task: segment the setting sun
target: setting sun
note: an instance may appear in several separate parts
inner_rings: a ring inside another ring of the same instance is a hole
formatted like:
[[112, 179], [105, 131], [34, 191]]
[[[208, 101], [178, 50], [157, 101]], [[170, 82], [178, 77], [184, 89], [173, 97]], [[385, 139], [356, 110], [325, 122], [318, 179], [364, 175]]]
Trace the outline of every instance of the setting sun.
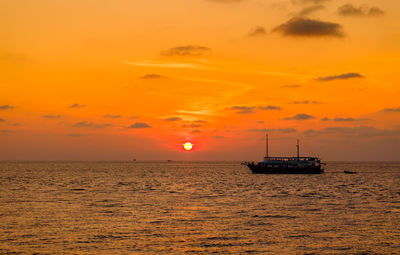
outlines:
[[191, 151], [193, 147], [193, 144], [189, 142], [185, 142], [187, 143], [183, 144], [183, 148], [187, 151]]

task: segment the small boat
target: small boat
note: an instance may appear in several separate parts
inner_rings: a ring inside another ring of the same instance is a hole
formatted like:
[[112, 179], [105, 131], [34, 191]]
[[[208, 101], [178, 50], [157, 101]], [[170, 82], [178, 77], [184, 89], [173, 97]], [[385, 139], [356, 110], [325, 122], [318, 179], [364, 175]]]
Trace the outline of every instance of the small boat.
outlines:
[[263, 161], [257, 163], [253, 162], [243, 162], [242, 164], [250, 168], [251, 171], [256, 174], [320, 174], [324, 173], [323, 167], [324, 163], [321, 163], [320, 159], [316, 157], [300, 157], [299, 152], [299, 140], [297, 140], [297, 157], [270, 157], [268, 154], [268, 134], [266, 134], [266, 155]]
[[343, 172], [346, 174], [357, 174], [357, 172], [345, 170]]

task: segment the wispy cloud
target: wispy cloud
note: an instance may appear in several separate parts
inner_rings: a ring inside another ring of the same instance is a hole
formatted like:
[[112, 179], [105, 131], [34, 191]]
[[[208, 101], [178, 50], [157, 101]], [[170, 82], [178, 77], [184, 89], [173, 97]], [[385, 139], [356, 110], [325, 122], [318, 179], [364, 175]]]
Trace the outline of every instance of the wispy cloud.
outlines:
[[0, 118], [0, 122], [4, 122], [5, 120], [2, 118]]
[[377, 7], [369, 7], [365, 5], [361, 6], [355, 6], [349, 3], [338, 8], [338, 13], [343, 16], [360, 16], [358, 17], [365, 16], [382, 16], [386, 13], [383, 10]]
[[15, 130], [2, 129], [1, 131], [0, 129], [0, 134], [7, 136], [8, 135], [15, 132], [13, 131]]
[[264, 111], [267, 110], [281, 110], [281, 107], [268, 105], [269, 106], [233, 106], [226, 109], [236, 111], [237, 114], [248, 114], [255, 113], [256, 110]]
[[256, 37], [263, 36], [267, 35], [267, 33], [264, 27], [261, 26], [257, 26], [253, 28], [249, 31], [248, 36], [252, 37]]
[[10, 110], [15, 108], [15, 106], [9, 105], [0, 105], [0, 110]]
[[400, 107], [396, 107], [398, 108], [386, 108], [381, 111], [383, 112], [400, 112]]
[[363, 78], [365, 77], [358, 73], [347, 73], [343, 74], [330, 76], [322, 77], [317, 78], [318, 81], [330, 81], [340, 79], [344, 79], [359, 78]]
[[72, 134], [67, 134], [67, 136], [72, 137], [81, 137], [85, 135], [81, 134], [71, 133]]
[[206, 123], [209, 121], [201, 120], [195, 120], [192, 122], [199, 123]]
[[257, 108], [253, 106], [252, 107], [246, 106], [234, 106], [227, 109], [231, 110], [236, 111], [237, 114], [250, 114], [255, 112], [253, 111]]
[[351, 137], [357, 136], [366, 137], [389, 136], [400, 136], [400, 129], [378, 129], [374, 127], [366, 126], [361, 126], [359, 127], [328, 127], [321, 130], [316, 130], [310, 129], [304, 132], [304, 134], [309, 135], [320, 135], [329, 134], [327, 135], [335, 134], [343, 136], [353, 136]]
[[121, 115], [117, 115], [107, 114], [103, 116], [106, 118], [110, 118], [114, 119], [121, 118]]
[[287, 117], [283, 119], [285, 120], [306, 120], [315, 119], [315, 117], [307, 114], [297, 114], [297, 115], [291, 117]]
[[326, 121], [343, 122], [351, 122], [362, 121], [366, 121], [370, 119], [365, 118], [342, 118], [344, 117], [331, 118], [333, 119], [325, 117], [320, 120], [322, 121]]
[[322, 10], [326, 7], [322, 5], [314, 5], [312, 6], [306, 7], [301, 10], [298, 15], [301, 16], [305, 16], [309, 15], [314, 12], [321, 10]]
[[148, 67], [163, 68], [182, 69], [192, 69], [205, 70], [209, 70], [209, 68], [196, 64], [191, 63], [179, 62], [148, 62], [150, 61], [136, 62], [124, 61], [123, 63], [128, 65], [142, 67]]
[[244, 1], [246, 0], [206, 0], [212, 2], [227, 4], [232, 3], [239, 3]]
[[211, 50], [210, 48], [203, 46], [189, 45], [185, 45], [187, 46], [179, 46], [171, 48], [165, 51], [161, 52], [161, 55], [166, 56], [200, 56], [207, 52]]
[[269, 105], [267, 106], [260, 106], [256, 108], [259, 110], [263, 110], [261, 111], [268, 110], [281, 110], [282, 108], [278, 106], [275, 106]]
[[42, 118], [49, 119], [59, 119], [63, 117], [62, 115], [43, 115]]
[[142, 79], [157, 79], [164, 78], [164, 77], [158, 74], [147, 74], [141, 77], [138, 78]]
[[301, 17], [296, 17], [291, 19], [285, 23], [278, 26], [271, 31], [274, 32], [279, 32], [285, 36], [302, 37], [344, 37], [343, 28], [340, 24], [330, 22], [326, 22], [307, 18]]
[[148, 124], [143, 122], [137, 122], [133, 124], [128, 127], [128, 128], [135, 129], [151, 128], [153, 127]]
[[69, 106], [69, 108], [82, 108], [87, 106], [85, 105], [76, 103], [74, 104]]
[[173, 122], [182, 120], [182, 118], [178, 117], [172, 117], [164, 119], [166, 121]]
[[214, 113], [208, 110], [196, 110], [198, 111], [192, 110], [178, 110], [177, 112], [182, 114], [195, 115], [214, 115]]
[[199, 130], [193, 130], [189, 132], [193, 133], [201, 133], [201, 131]]
[[224, 139], [226, 137], [222, 136], [220, 136], [216, 135], [218, 136], [213, 136], [213, 138], [218, 139]]
[[317, 101], [313, 101], [306, 100], [302, 101], [293, 101], [289, 103], [291, 104], [321, 104], [321, 103]]
[[185, 124], [183, 125], [182, 126], [182, 127], [187, 128], [197, 128], [202, 126], [199, 124]]
[[264, 132], [262, 133], [269, 132], [273, 132], [288, 133], [292, 133], [297, 131], [296, 129], [292, 128], [283, 128], [273, 129], [269, 129], [263, 128], [265, 129], [250, 129], [247, 131], [252, 132]]
[[331, 1], [329, 0], [292, 0], [291, 2], [294, 4], [312, 4], [316, 5], [325, 3]]
[[301, 86], [302, 85], [292, 84], [287, 84], [289, 85], [283, 85], [279, 87], [281, 88], [300, 88]]
[[83, 121], [84, 122], [79, 122], [73, 125], [73, 127], [81, 128], [85, 127], [96, 128], [103, 128], [110, 127], [113, 125], [111, 124], [107, 124], [109, 123], [103, 124], [95, 124], [91, 122]]

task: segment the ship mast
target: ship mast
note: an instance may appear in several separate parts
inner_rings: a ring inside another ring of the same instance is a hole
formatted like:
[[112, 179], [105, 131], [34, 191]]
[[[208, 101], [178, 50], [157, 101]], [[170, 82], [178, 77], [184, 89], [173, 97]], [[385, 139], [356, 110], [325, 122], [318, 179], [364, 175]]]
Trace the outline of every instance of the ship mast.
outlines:
[[297, 149], [297, 156], [299, 159], [299, 139], [297, 139], [297, 147], [296, 145]]
[[269, 157], [268, 152], [268, 134], [266, 131], [266, 153], [265, 157], [268, 158]]

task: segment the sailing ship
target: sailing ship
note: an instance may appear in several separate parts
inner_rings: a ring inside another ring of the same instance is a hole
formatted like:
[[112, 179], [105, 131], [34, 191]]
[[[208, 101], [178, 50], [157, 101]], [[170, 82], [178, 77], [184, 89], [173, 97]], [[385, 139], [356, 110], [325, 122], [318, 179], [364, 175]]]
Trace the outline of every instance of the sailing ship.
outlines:
[[264, 158], [264, 160], [257, 163], [253, 162], [244, 162], [244, 166], [245, 165], [250, 168], [251, 171], [256, 174], [320, 174], [324, 173], [323, 164], [319, 158], [315, 157], [300, 157], [300, 149], [299, 140], [297, 140], [297, 157], [270, 157], [268, 153], [268, 134], [266, 134], [266, 155]]

